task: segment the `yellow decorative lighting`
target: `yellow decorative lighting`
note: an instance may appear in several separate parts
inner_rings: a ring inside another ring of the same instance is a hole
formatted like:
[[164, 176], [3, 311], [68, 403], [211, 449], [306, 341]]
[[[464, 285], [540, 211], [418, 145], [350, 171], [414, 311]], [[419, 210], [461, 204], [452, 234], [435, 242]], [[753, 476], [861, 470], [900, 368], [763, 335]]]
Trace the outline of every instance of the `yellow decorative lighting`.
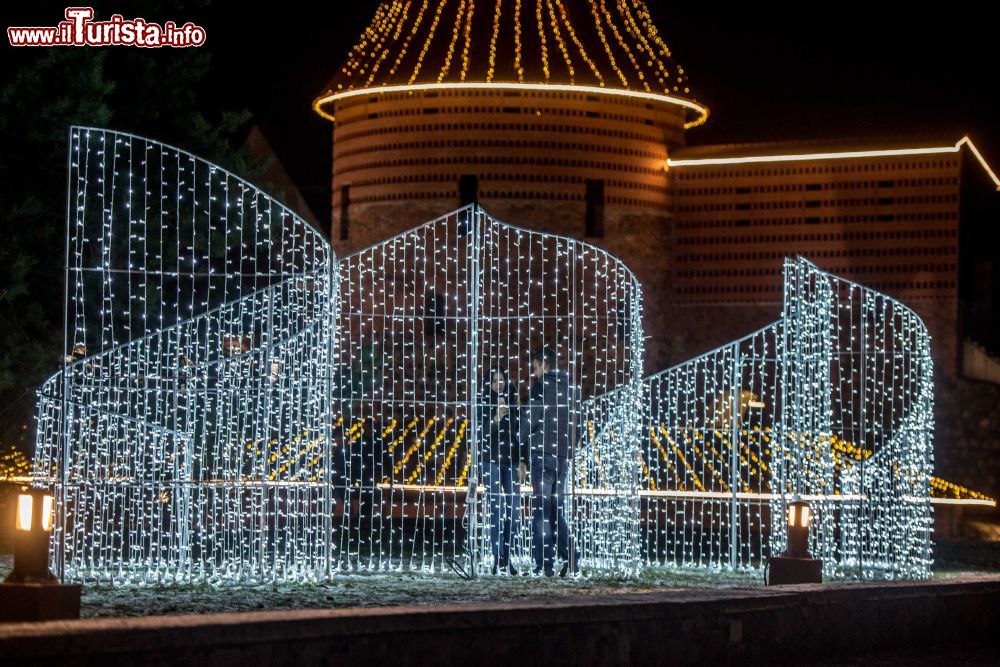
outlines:
[[696, 113], [696, 119], [685, 124], [685, 128], [691, 128], [702, 124], [708, 119], [709, 109], [701, 104], [683, 98], [662, 94], [607, 88], [562, 84], [540, 84], [509, 82], [496, 82], [492, 83], [440, 83], [387, 86], [374, 89], [359, 89], [323, 96], [314, 101], [313, 108], [316, 113], [329, 120], [334, 121], [336, 117], [324, 110], [324, 106], [339, 100], [366, 95], [441, 90], [510, 90], [552, 91], [642, 99], [681, 106]]
[[476, 3], [472, 0], [384, 0], [337, 72], [313, 106], [319, 115], [332, 120], [334, 111], [323, 107], [348, 95], [430, 84], [492, 84], [509, 87], [497, 80], [561, 90], [566, 89], [603, 93], [613, 92], [646, 93], [651, 100], [679, 103], [695, 112], [689, 127], [703, 123], [708, 113], [704, 106], [692, 101], [684, 68], [674, 63], [672, 53], [662, 39], [643, 0], [519, 0]]
[[754, 156], [684, 159], [678, 160], [667, 159], [667, 168], [732, 165], [764, 163], [854, 159], [880, 157], [904, 157], [909, 156], [959, 153], [966, 146], [981, 165], [996, 188], [1000, 192], [1000, 179], [967, 135], [952, 146], [927, 147], [896, 149], [884, 149], [857, 151], [827, 152]]

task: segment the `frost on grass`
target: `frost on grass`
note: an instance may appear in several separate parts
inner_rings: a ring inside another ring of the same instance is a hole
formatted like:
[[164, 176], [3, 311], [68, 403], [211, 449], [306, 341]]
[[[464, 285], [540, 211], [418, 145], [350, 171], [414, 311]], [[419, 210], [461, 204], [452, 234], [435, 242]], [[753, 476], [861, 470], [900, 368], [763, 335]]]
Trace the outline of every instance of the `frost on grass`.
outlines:
[[139, 616], [167, 614], [198, 614], [270, 610], [419, 605], [493, 601], [516, 601], [593, 596], [608, 596], [623, 593], [699, 588], [733, 588], [758, 586], [757, 578], [748, 575], [669, 573], [663, 572], [625, 580], [580, 578], [576, 579], [508, 577], [467, 580], [453, 575], [361, 574], [341, 575], [324, 584], [289, 584], [215, 588], [207, 586], [160, 587], [117, 589], [88, 587], [84, 589], [82, 615], [87, 617]]
[[727, 573], [680, 573], [662, 571], [630, 579], [504, 577], [467, 580], [454, 575], [398, 574], [360, 574], [340, 575], [323, 584], [290, 584], [222, 587], [200, 586], [180, 586], [115, 589], [103, 587], [84, 587], [82, 603], [82, 617], [116, 617], [179, 614], [201, 614], [272, 610], [419, 605], [493, 601], [519, 601], [594, 596], [610, 596], [625, 593], [701, 588], [738, 588], [760, 586], [757, 576]]
[[[468, 581], [455, 575], [394, 573], [390, 574], [342, 574], [323, 584], [293, 584], [215, 587], [207, 586], [170, 586], [135, 588], [83, 587], [82, 617], [126, 617], [179, 614], [184, 615], [273, 610], [420, 605], [496, 601], [554, 600], [585, 597], [611, 597], [624, 593], [679, 591], [698, 589], [753, 589], [763, 585], [759, 573], [735, 573], [727, 571], [705, 571], [655, 569], [630, 579], [580, 578], [488, 577]], [[960, 570], [936, 572], [935, 579], [971, 574], [968, 567]], [[12, 568], [12, 556], [0, 556], [0, 579]]]

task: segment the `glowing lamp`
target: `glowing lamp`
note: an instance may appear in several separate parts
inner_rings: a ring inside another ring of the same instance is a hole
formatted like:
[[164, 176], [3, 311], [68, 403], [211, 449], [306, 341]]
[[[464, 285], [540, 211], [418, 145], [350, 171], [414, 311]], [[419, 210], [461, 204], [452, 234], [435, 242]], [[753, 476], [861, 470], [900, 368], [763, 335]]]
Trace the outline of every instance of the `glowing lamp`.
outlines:
[[769, 558], [766, 579], [766, 584], [771, 585], [815, 583], [822, 583], [822, 561], [811, 557], [808, 548], [810, 528], [813, 520], [813, 513], [810, 505], [796, 495], [788, 505], [786, 510], [787, 528], [787, 546], [783, 555]]
[[788, 506], [787, 513], [788, 544], [784, 555], [797, 558], [810, 558], [808, 547], [809, 528], [812, 520], [812, 513], [809, 504], [796, 497]]
[[13, 570], [7, 578], [6, 582], [49, 582], [55, 579], [48, 569], [49, 544], [53, 525], [53, 497], [44, 491], [33, 489], [18, 494], [16, 505], [15, 520], [15, 557]]
[[53, 496], [41, 489], [28, 489], [18, 495], [15, 503], [14, 566], [12, 571], [0, 585], [0, 623], [9, 622], [79, 619], [80, 611], [81, 587], [75, 584], [63, 584], [50, 572], [48, 564], [50, 543], [53, 526], [54, 508]]

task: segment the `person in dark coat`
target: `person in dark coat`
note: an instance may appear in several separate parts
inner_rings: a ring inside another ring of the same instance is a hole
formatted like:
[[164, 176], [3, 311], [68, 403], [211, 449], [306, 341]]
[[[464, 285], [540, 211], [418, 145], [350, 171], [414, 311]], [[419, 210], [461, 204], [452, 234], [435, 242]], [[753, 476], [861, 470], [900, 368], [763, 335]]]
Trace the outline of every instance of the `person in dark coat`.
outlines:
[[578, 571], [578, 555], [574, 546], [570, 554], [571, 536], [565, 515], [567, 498], [565, 493], [573, 446], [574, 419], [573, 414], [580, 402], [579, 390], [571, 385], [569, 374], [556, 368], [557, 359], [555, 351], [545, 347], [532, 356], [532, 373], [534, 381], [530, 391], [528, 404], [521, 413], [520, 437], [530, 450], [533, 516], [532, 537], [535, 574], [554, 575], [554, 560], [557, 551], [564, 563], [560, 575], [565, 577], [567, 570]]
[[490, 511], [491, 538], [494, 558], [493, 573], [504, 572], [514, 575], [518, 573], [510, 561], [510, 549], [513, 535], [519, 531], [521, 509], [519, 483], [524, 472], [515, 479], [515, 470], [523, 470], [523, 460], [518, 441], [518, 417], [517, 395], [504, 370], [493, 370], [479, 402], [479, 421], [480, 429], [479, 458], [484, 486], [488, 495]]

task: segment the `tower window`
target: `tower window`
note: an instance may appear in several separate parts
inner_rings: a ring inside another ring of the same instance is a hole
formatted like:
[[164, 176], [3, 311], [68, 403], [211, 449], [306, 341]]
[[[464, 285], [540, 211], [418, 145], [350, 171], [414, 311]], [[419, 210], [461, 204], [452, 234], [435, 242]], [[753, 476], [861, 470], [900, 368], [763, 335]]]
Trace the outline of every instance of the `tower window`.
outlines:
[[340, 219], [339, 238], [343, 241], [349, 239], [350, 219], [349, 215], [350, 195], [350, 185], [342, 185], [340, 192]]
[[460, 177], [459, 182], [459, 190], [460, 206], [466, 206], [479, 203], [479, 179], [477, 174], [465, 174]]
[[603, 238], [605, 234], [605, 180], [589, 179], [586, 182], [586, 191], [585, 236], [595, 238]]

